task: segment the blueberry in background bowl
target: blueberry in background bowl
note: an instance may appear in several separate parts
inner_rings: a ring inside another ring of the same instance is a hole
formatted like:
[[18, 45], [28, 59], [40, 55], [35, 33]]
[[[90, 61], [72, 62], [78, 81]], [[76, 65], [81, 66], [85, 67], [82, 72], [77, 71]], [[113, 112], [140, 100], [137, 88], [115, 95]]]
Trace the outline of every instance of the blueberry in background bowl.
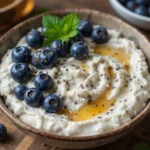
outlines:
[[150, 0], [135, 0], [137, 4], [142, 5], [150, 5]]
[[123, 5], [125, 5], [127, 1], [128, 0], [117, 0]]
[[138, 6], [136, 2], [132, 0], [131, 0], [127, 2], [125, 6], [127, 6], [125, 7], [132, 11], [136, 11], [135, 10], [137, 7]]
[[150, 5], [150, 0], [130, 0], [122, 1], [124, 0], [119, 0], [117, 1], [128, 9], [136, 13], [137, 14], [144, 16], [150, 17], [149, 12], [148, 14], [148, 10]]
[[135, 9], [135, 13], [136, 13], [143, 16], [149, 16], [150, 18], [148, 11], [148, 7], [147, 7], [143, 5], [140, 6], [139, 6]]

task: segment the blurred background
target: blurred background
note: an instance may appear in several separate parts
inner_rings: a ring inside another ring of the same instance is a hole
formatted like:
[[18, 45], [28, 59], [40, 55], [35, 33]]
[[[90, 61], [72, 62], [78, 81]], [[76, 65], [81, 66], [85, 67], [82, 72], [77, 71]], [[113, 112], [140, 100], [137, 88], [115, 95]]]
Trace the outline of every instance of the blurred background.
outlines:
[[[111, 7], [108, 1], [109, 0], [0, 0], [0, 30], [4, 32], [5, 31], [6, 31], [11, 27], [23, 20], [24, 20], [33, 16], [44, 12], [58, 9], [73, 8], [87, 8], [99, 10], [107, 12], [113, 14], [117, 15], [116, 14]], [[21, 1], [21, 3], [16, 6], [13, 6], [13, 8], [9, 8], [7, 7], [11, 5], [16, 1]], [[4, 6], [6, 7], [3, 7]], [[1, 33], [2, 35], [2, 32]]]
[[[125, 21], [131, 24], [140, 29], [143, 29], [150, 30], [150, 0], [0, 0], [0, 36], [13, 26], [26, 19], [41, 13], [58, 9], [64, 10], [62, 9], [68, 8], [72, 9], [73, 8], [86, 8], [98, 10], [106, 12], [121, 18]], [[146, 33], [148, 32], [143, 32]]]

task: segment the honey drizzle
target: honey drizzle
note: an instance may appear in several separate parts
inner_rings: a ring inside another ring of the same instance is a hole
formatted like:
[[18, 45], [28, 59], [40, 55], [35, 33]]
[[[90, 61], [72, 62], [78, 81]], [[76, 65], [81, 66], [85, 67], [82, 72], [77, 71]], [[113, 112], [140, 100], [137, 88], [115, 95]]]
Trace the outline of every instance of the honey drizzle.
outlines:
[[84, 63], [80, 63], [79, 66], [79, 68], [85, 71], [89, 71], [89, 69], [90, 69], [88, 65]]
[[[68, 111], [67, 109], [63, 109], [60, 113], [60, 114], [64, 114], [68, 116], [72, 121], [83, 121], [88, 120], [92, 118], [94, 118], [99, 115], [106, 113], [110, 108], [114, 105], [115, 101], [114, 99], [112, 100], [108, 100], [109, 95], [111, 94], [112, 88], [110, 87], [99, 97], [95, 100], [90, 103], [88, 103], [78, 110], [76, 111]], [[130, 68], [130, 59], [129, 55], [127, 55], [123, 50], [115, 49], [110, 47], [102, 46], [98, 46], [94, 51], [94, 53], [99, 54], [103, 56], [110, 56], [118, 60], [119, 62], [124, 64], [127, 71], [129, 74]], [[110, 74], [110, 78], [112, 81], [115, 77], [115, 75], [111, 67], [109, 67], [108, 70], [109, 76]], [[88, 71], [89, 69], [89, 68], [86, 64], [82, 64], [82, 62], [79, 67], [84, 70]]]

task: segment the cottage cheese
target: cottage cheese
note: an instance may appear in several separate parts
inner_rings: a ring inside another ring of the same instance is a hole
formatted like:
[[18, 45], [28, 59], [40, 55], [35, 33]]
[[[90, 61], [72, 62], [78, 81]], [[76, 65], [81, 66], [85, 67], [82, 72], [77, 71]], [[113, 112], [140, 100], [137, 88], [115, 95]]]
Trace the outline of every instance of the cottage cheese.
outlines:
[[[109, 47], [124, 53], [128, 56], [130, 68], [128, 72], [124, 62], [121, 62], [112, 56], [105, 56], [94, 53], [95, 49], [98, 46], [92, 42], [91, 39], [86, 39], [86, 42], [89, 47], [90, 51], [89, 57], [83, 61], [78, 61], [71, 57], [63, 58], [55, 68], [42, 70], [42, 72], [47, 73], [51, 76], [54, 82], [54, 88], [43, 93], [47, 95], [52, 92], [60, 96], [63, 102], [63, 106], [67, 109], [68, 112], [77, 112], [79, 111], [90, 103], [94, 103], [99, 97], [103, 97], [104, 93], [110, 91], [106, 101], [113, 104], [103, 112], [102, 112], [88, 119], [81, 119], [77, 120], [74, 118], [70, 118], [66, 113], [52, 114], [48, 113], [41, 107], [31, 107], [25, 104], [25, 102], [17, 99], [14, 95], [14, 89], [18, 84], [11, 77], [10, 70], [14, 63], [12, 60], [11, 55], [12, 50], [8, 50], [2, 59], [0, 66], [0, 94], [5, 97], [5, 102], [8, 107], [19, 119], [35, 128], [59, 135], [71, 136], [94, 135], [107, 132], [117, 128], [128, 122], [142, 111], [150, 97], [150, 76], [148, 72], [148, 67], [143, 54], [141, 50], [137, 48], [137, 45], [132, 41], [126, 38], [122, 38], [119, 32], [112, 30], [108, 30], [111, 39], [101, 47]], [[27, 46], [25, 42], [24, 36], [18, 43], [17, 46]], [[34, 87], [33, 80], [34, 78], [25, 84], [29, 88]], [[33, 71], [34, 76], [40, 72], [30, 65]], [[111, 75], [109, 70], [110, 68], [114, 75]]]

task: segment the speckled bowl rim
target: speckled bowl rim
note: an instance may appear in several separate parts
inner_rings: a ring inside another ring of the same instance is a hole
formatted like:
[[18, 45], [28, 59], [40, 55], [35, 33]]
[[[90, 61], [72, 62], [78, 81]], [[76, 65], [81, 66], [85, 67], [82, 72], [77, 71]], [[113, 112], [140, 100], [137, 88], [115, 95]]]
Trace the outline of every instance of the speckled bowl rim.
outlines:
[[9, 5], [2, 8], [0, 8], [0, 14], [4, 13], [18, 6], [18, 5], [24, 1], [25, 0], [15, 0], [15, 1], [9, 4]]
[[[30, 126], [26, 124], [17, 118], [5, 105], [2, 100], [2, 98], [0, 98], [0, 107], [5, 114], [18, 126], [24, 129], [40, 136], [46, 137], [50, 139], [54, 139], [64, 141], [81, 141], [79, 142], [97, 140], [102, 139], [109, 138], [129, 130], [129, 128], [133, 128], [136, 125], [147, 116], [150, 111], [150, 102], [148, 102], [147, 106], [134, 118], [129, 122], [122, 126], [116, 129], [106, 133], [89, 136], [81, 136], [77, 137], [73, 136], [65, 136], [53, 134], [48, 132], [37, 129]], [[6, 39], [9, 39], [9, 35], [10, 36], [15, 32], [13, 31], [18, 30], [19, 27], [25, 25], [23, 24], [28, 24], [28, 22], [33, 22], [37, 19], [46, 14], [60, 14], [74, 12], [78, 13], [79, 12], [87, 12], [85, 11], [91, 12], [95, 14], [100, 14], [107, 17], [112, 19], [119, 23], [122, 23], [131, 28], [136, 32], [138, 32], [143, 40], [147, 42], [147, 44], [149, 43], [148, 39], [142, 34], [141, 33], [141, 32], [134, 28], [132, 26], [113, 16], [103, 12], [89, 9], [64, 9], [66, 10], [61, 10], [51, 11], [31, 18], [19, 24], [10, 30], [0, 38], [0, 45], [4, 43], [2, 42]]]

